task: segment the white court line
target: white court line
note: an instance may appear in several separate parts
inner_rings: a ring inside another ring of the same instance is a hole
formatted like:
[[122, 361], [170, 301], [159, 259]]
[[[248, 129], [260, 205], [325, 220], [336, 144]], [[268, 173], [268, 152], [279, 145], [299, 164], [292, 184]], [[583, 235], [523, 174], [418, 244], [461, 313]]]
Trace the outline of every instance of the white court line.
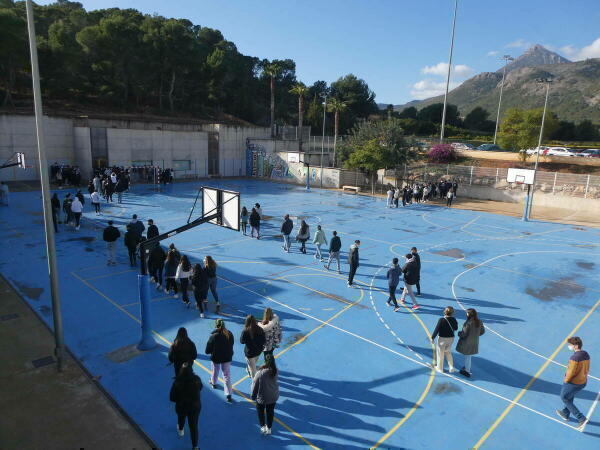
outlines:
[[[512, 255], [517, 255], [537, 253], [550, 253], [573, 254], [587, 254], [589, 253], [568, 251], [550, 250], [543, 251], [533, 251], [513, 252], [496, 256], [465, 270], [456, 276], [453, 281], [451, 287], [452, 293], [454, 298], [463, 310], [467, 310], [465, 307], [460, 301], [456, 293], [455, 286], [458, 279], [465, 274], [494, 260]], [[554, 360], [551, 360], [545, 356], [540, 354], [509, 339], [504, 336], [487, 325], [485, 328], [502, 339], [530, 353], [561, 367], [566, 368], [567, 366]], [[600, 378], [590, 375], [589, 377], [600, 382]]]
[[[409, 346], [402, 341], [391, 328], [386, 322], [380, 314], [375, 303], [373, 295], [374, 286], [373, 286], [375, 279], [382, 269], [386, 268], [386, 266], [381, 266], [374, 274], [371, 279], [371, 282], [369, 288], [369, 295], [370, 299], [373, 309], [382, 323], [385, 327], [398, 341], [418, 358], [421, 360], [424, 360], [422, 356], [416, 352]], [[383, 295], [387, 295], [384, 292], [380, 291]]]
[[582, 427], [580, 431], [583, 432], [588, 424], [591, 417], [600, 399], [600, 391], [599, 391], [586, 416], [585, 416], [588, 420], [588, 422]]
[[[224, 281], [237, 286], [244, 290], [277, 304], [284, 308], [291, 310], [301, 315], [312, 319], [324, 325], [332, 328], [375, 346], [421, 366], [430, 371], [431, 367], [429, 364], [419, 361], [411, 357], [398, 352], [392, 349], [364, 337], [312, 316], [286, 304], [278, 301], [269, 296], [264, 295], [240, 285], [230, 280], [221, 277], [217, 277]], [[503, 396], [444, 372], [445, 373], [437, 373], [469, 386], [522, 408], [568, 428], [578, 431], [577, 428], [564, 422], [517, 402]]]

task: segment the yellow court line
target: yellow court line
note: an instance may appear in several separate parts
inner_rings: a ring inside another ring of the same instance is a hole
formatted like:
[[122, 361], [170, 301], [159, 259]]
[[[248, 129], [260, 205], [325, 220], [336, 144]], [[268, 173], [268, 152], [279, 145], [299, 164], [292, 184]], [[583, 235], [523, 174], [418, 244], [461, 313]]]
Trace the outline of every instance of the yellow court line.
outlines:
[[[325, 326], [338, 317], [344, 312], [362, 301], [364, 297], [364, 291], [361, 287], [361, 292], [360, 296], [358, 300], [352, 303], [350, 303], [328, 319], [303, 336], [302, 338], [291, 344], [273, 356], [277, 358], [284, 354], [292, 348], [306, 340], [309, 336]], [[247, 375], [233, 384], [234, 387], [249, 378]], [[303, 275], [322, 276], [326, 276], [328, 275], [312, 274], [304, 274]], [[338, 278], [331, 275], [329, 276], [333, 278]], [[307, 287], [305, 288], [312, 290], [311, 288]]]
[[[71, 274], [99, 295], [139, 324], [142, 322], [138, 318], [131, 314], [123, 308], [116, 302], [79, 276], [72, 271]], [[317, 449], [317, 447], [278, 418], [274, 418], [275, 421], [295, 436], [311, 447]], [[152, 333], [170, 346], [171, 342], [156, 331], [152, 330]], [[234, 391], [244, 399], [252, 403], [255, 403], [241, 392], [236, 389]], [[213, 372], [201, 364], [197, 361], [193, 362], [208, 373], [212, 373]], [[220, 382], [224, 382], [223, 378], [219, 378]]]
[[563, 347], [567, 338], [574, 335], [590, 316], [593, 312], [600, 304], [600, 298], [588, 311], [580, 321], [571, 331], [567, 336], [557, 347], [552, 354], [523, 388], [495, 421], [474, 446], [473, 449], [478, 449], [489, 437], [497, 427], [504, 419], [514, 406], [522, 397], [549, 365]]
[[[403, 418], [397, 423], [381, 438], [374, 444], [373, 448], [377, 448], [379, 446], [393, 434], [399, 427], [403, 425], [414, 412], [418, 409], [422, 402], [429, 393], [436, 373], [432, 367], [428, 383], [423, 392], [419, 398]], [[331, 320], [327, 321], [327, 323], [276, 300], [269, 296], [264, 295], [243, 286], [238, 286], [243, 289], [256, 295], [263, 298], [286, 307], [300, 314], [311, 318], [320, 322], [323, 326], [327, 325], [331, 326]], [[420, 318], [412, 310], [408, 310], [419, 322], [429, 338], [431, 336], [426, 326]], [[235, 282], [222, 278], [223, 280], [232, 284], [236, 284]], [[366, 286], [370, 286], [368, 284], [357, 280], [357, 282]], [[428, 366], [426, 363], [417, 363], [423, 366]], [[350, 307], [350, 305], [341, 311], [342, 312]], [[331, 276], [334, 278], [341, 278], [334, 275]], [[352, 332], [348, 334], [354, 335]], [[339, 328], [334, 326], [334, 328], [339, 329]]]

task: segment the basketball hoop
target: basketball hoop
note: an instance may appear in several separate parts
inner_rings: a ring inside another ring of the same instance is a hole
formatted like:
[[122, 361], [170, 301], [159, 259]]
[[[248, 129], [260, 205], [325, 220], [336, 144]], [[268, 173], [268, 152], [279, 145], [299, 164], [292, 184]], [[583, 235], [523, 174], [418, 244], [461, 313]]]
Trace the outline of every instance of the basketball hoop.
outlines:
[[523, 185], [525, 182], [525, 176], [523, 175], [516, 175], [515, 178], [515, 183], [518, 185]]

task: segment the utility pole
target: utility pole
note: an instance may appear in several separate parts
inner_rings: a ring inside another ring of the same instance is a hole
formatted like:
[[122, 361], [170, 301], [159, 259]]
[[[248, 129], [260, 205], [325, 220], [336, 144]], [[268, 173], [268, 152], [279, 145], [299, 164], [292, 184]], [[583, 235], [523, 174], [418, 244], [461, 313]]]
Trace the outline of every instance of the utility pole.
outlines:
[[51, 291], [53, 318], [53, 327], [55, 342], [55, 355], [57, 359], [57, 370], [62, 372], [64, 361], [64, 340], [61, 311], [56, 256], [54, 228], [51, 205], [48, 169], [46, 154], [42, 104], [35, 27], [32, 4], [31, 0], [26, 0], [26, 7], [31, 63], [31, 73], [32, 77], [37, 140], [44, 219], [47, 257]]
[[327, 98], [327, 94], [324, 94], [324, 101], [323, 106], [324, 104], [323, 122], [322, 143], [321, 153], [320, 166], [320, 186], [322, 189], [323, 185], [323, 168], [324, 146], [324, 142], [325, 132], [326, 120]]
[[500, 90], [499, 101], [497, 113], [497, 117], [495, 127], [494, 139], [493, 144], [496, 144], [498, 128], [499, 128], [500, 113], [501, 107], [502, 98], [504, 82], [505, 79], [506, 67], [509, 61], [515, 60], [509, 55], [504, 55], [502, 58], [506, 61], [503, 68], [503, 72]]
[[443, 143], [444, 137], [444, 130], [446, 118], [447, 98], [449, 89], [449, 85], [451, 73], [454, 41], [457, 10], [458, 4], [458, 0], [455, 0], [455, 4], [454, 11], [452, 28], [451, 41], [450, 49], [446, 84], [443, 107], [441, 128], [440, 135], [440, 143]]
[[537, 149], [536, 154], [536, 159], [534, 169], [533, 183], [531, 187], [531, 192], [529, 196], [529, 205], [526, 216], [525, 220], [529, 220], [532, 206], [533, 204], [533, 198], [535, 190], [536, 179], [542, 140], [543, 136], [544, 125], [548, 100], [550, 83], [553, 81], [551, 78], [540, 78], [536, 80], [538, 83], [542, 83], [546, 85], [545, 99], [542, 118], [539, 137]]

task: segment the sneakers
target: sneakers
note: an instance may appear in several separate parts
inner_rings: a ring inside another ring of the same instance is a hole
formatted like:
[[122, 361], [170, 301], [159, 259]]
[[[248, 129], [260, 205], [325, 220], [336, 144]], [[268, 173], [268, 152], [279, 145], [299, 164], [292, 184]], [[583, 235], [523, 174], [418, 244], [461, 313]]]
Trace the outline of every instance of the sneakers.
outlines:
[[577, 429], [580, 431], [582, 431], [586, 424], [587, 424], [588, 420], [587, 418], [582, 418], [578, 423]]
[[394, 312], [396, 312], [400, 310], [400, 307], [398, 306], [394, 308]]
[[272, 433], [270, 428], [266, 427], [265, 428], [266, 430], [264, 434], [267, 435], [271, 435]]
[[555, 411], [558, 416], [561, 417], [562, 420], [567, 421], [569, 420], [569, 416], [565, 414], [564, 413], [562, 410], [558, 410], [558, 409]]
[[156, 288], [157, 291], [160, 291], [161, 289], [161, 285], [157, 283]]
[[156, 281], [154, 277], [151, 277], [149, 280], [150, 283], [155, 283]]
[[265, 426], [261, 426], [260, 429], [261, 434], [266, 434], [267, 427], [266, 426], [265, 424]]
[[212, 383], [211, 379], [210, 381], [209, 379], [209, 383], [213, 389], [216, 389], [217, 387], [217, 385]]
[[418, 310], [420, 307], [420, 305], [416, 304], [412, 306], [413, 311], [414, 310]]
[[175, 294], [174, 293], [173, 298], [177, 299], [179, 297], [178, 294]]
[[179, 437], [183, 437], [184, 435], [184, 429], [179, 429], [179, 425], [177, 423], [177, 430]]
[[76, 230], [79, 230], [80, 228], [80, 226], [76, 226]]
[[169, 294], [169, 290], [165, 288], [164, 290], [165, 294]]
[[227, 395], [226, 397], [226, 401], [229, 403], [232, 403], [232, 397], [231, 395]]
[[200, 313], [200, 318], [204, 319], [203, 318], [205, 317], [204, 314], [205, 313]]
[[457, 371], [456, 370], [454, 367], [450, 367], [449, 369], [449, 373], [453, 373]]
[[470, 373], [464, 368], [462, 368], [459, 372], [459, 373], [468, 378], [472, 377], [471, 376], [471, 373]]
[[324, 265], [324, 268], [327, 270], [329, 270], [329, 267], [326, 265]]

